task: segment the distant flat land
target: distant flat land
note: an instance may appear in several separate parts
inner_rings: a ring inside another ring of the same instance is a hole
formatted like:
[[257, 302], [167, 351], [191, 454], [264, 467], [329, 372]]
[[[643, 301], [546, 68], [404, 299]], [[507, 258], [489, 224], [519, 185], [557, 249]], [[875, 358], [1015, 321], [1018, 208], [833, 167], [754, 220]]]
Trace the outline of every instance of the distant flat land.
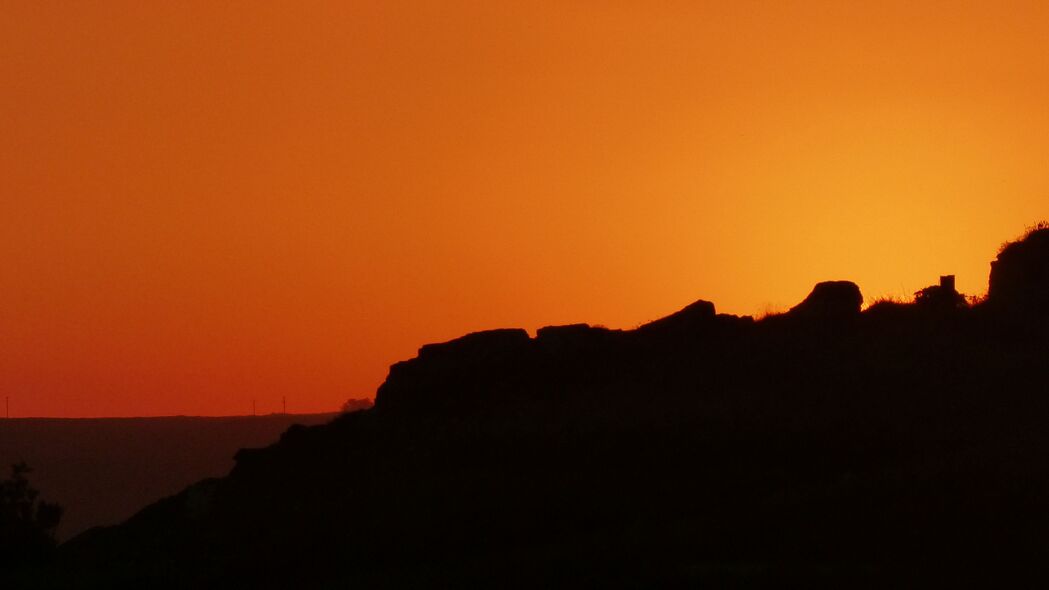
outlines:
[[262, 416], [54, 419], [46, 418], [0, 419], [0, 466], [6, 479], [11, 463], [24, 460], [34, 469], [29, 479], [46, 500], [58, 502], [66, 509], [59, 531], [60, 540], [65, 540], [93, 526], [119, 523], [150, 503], [172, 494], [201, 479], [224, 475], [232, 468], [234, 453], [241, 448], [263, 447], [272, 443], [292, 424], [319, 424], [330, 420], [337, 414], [275, 415]]

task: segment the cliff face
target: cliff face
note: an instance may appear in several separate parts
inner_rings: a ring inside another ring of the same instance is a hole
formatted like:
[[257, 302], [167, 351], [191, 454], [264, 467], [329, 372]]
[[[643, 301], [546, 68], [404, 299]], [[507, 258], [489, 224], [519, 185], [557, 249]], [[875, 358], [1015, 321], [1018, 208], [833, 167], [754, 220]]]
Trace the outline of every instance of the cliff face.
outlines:
[[[486, 331], [421, 349], [417, 358], [394, 365], [371, 410], [347, 414], [324, 426], [290, 428], [276, 446], [239, 453], [233, 473], [160, 502], [119, 527], [94, 531], [67, 544], [48, 577], [110, 584], [298, 586], [632, 586], [757, 584], [789, 581], [843, 584], [926, 574], [971, 581], [983, 574], [1023, 573], [1027, 565], [1040, 563], [1049, 516], [1042, 506], [1049, 489], [1044, 457], [1049, 450], [1049, 399], [1043, 387], [1049, 340], [1043, 330], [1002, 320], [995, 306], [933, 308], [899, 304], [859, 313], [859, 288], [848, 282], [825, 283], [792, 312], [758, 321], [716, 314], [712, 304], [702, 302], [629, 332], [577, 325], [542, 328], [534, 339], [522, 330]], [[1000, 278], [992, 302], [1011, 293]]]
[[991, 270], [988, 293], [988, 302], [997, 307], [1023, 314], [1043, 317], [1049, 315], [1049, 228], [1042, 228], [1030, 232], [1024, 239], [1006, 244], [991, 265]]

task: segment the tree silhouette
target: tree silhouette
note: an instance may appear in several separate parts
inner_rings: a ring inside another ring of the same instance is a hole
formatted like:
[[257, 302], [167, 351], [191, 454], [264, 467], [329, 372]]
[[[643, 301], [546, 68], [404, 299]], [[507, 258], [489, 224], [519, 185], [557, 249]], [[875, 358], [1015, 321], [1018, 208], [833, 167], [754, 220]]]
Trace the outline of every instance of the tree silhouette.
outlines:
[[365, 398], [349, 398], [341, 407], [341, 412], [346, 413], [370, 408], [373, 404], [372, 400]]
[[55, 533], [63, 512], [62, 507], [57, 504], [39, 500], [39, 492], [29, 484], [28, 475], [33, 471], [25, 462], [12, 465], [10, 479], [0, 480], [0, 570], [5, 566], [37, 560], [49, 554], [56, 547]]

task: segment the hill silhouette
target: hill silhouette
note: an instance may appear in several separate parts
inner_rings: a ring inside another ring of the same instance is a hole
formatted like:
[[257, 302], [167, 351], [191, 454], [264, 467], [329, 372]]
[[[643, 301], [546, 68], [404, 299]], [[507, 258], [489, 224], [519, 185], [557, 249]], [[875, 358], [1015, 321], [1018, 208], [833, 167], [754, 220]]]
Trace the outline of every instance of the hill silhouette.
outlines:
[[205, 480], [142, 511], [120, 526], [92, 530], [66, 543], [46, 571], [24, 571], [19, 581], [58, 584], [68, 580], [105, 587], [638, 587], [921, 587], [1043, 579], [1049, 521], [1049, 398], [1045, 379], [1049, 358], [1049, 229], [1041, 228], [1004, 248], [993, 264], [987, 299], [970, 306], [947, 278], [909, 304], [883, 302], [861, 312], [859, 287], [849, 282], [822, 283], [791, 312], [761, 319], [720, 314], [705, 300], [635, 330], [613, 330], [581, 324], [540, 329], [534, 339], [522, 330], [494, 330], [422, 347], [416, 358], [393, 365], [372, 409], [348, 413], [323, 426], [292, 427], [271, 447], [241, 451], [228, 477]]

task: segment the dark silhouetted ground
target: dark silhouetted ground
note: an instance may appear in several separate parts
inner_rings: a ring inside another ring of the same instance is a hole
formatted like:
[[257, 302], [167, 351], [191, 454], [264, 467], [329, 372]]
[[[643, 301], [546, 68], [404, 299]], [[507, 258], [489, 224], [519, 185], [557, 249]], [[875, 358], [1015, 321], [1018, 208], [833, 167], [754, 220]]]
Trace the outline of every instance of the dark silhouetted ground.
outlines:
[[859, 287], [848, 282], [825, 282], [791, 312], [761, 320], [717, 314], [712, 303], [698, 302], [673, 315], [629, 332], [578, 325], [545, 328], [532, 338], [522, 330], [492, 330], [421, 348], [416, 358], [393, 365], [372, 409], [346, 414], [323, 426], [290, 428], [274, 446], [240, 452], [229, 476], [201, 482], [144, 510], [120, 526], [90, 531], [64, 544], [48, 568], [19, 572], [22, 585], [118, 587], [426, 588], [907, 587], [1043, 587], [1049, 561], [1049, 232], [1042, 229], [1005, 248], [995, 264], [989, 298], [972, 307], [954, 289], [949, 275], [911, 304], [882, 302], [861, 313]]

